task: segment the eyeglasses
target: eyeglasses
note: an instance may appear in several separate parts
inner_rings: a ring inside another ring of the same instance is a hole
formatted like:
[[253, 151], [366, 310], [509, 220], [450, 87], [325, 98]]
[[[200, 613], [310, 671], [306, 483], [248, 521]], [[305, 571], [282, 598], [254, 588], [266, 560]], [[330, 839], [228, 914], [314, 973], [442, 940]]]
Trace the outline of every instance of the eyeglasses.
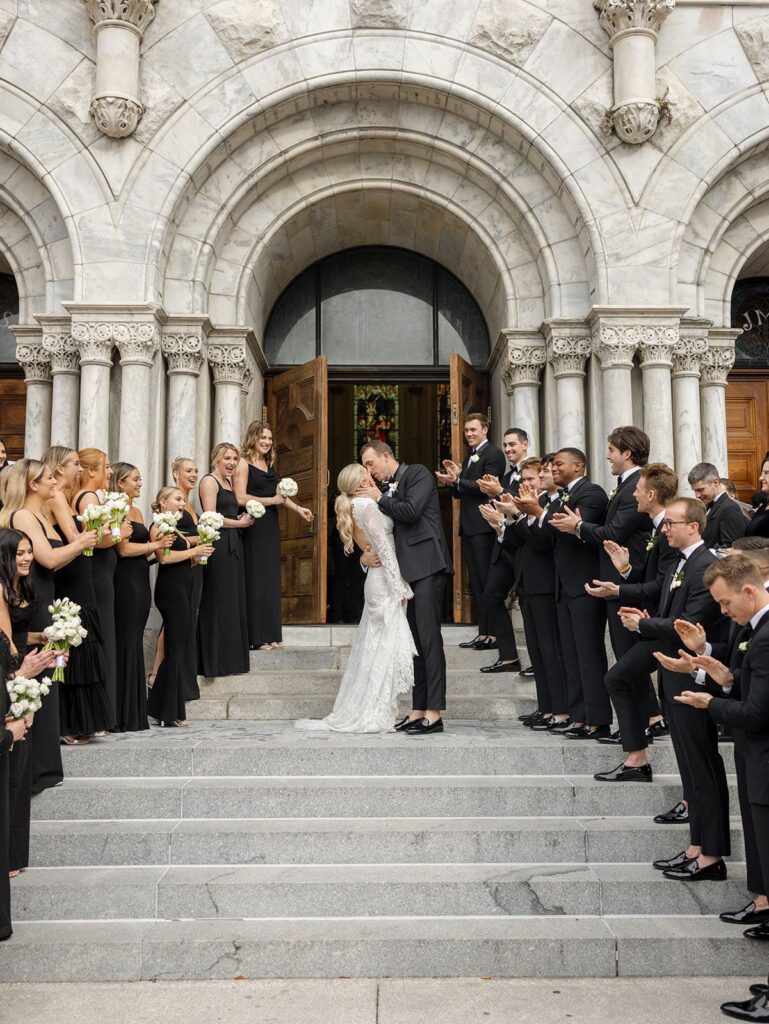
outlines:
[[684, 520], [679, 520], [679, 521], [667, 519], [663, 519], [660, 525], [662, 529], [669, 528], [675, 525], [688, 525], [688, 522]]

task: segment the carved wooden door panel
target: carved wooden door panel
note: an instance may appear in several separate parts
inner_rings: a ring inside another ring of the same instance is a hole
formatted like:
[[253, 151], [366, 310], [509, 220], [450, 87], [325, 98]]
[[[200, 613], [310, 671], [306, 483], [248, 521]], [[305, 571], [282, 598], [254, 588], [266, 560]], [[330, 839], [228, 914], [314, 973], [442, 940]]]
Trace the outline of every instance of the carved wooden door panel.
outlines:
[[[25, 380], [19, 376], [0, 379], [0, 438], [5, 442], [8, 459], [15, 461], [24, 458], [25, 438], [26, 391]], [[39, 457], [42, 452], [33, 452], [34, 457]]]
[[[728, 446], [728, 476], [735, 482], [739, 499], [746, 501], [759, 489], [758, 479], [765, 453], [769, 447], [769, 373], [758, 371], [736, 371], [730, 376], [726, 394], [726, 411]], [[719, 467], [721, 473], [726, 469]]]
[[306, 524], [296, 513], [280, 510], [281, 533], [282, 616], [285, 624], [310, 624], [326, 622], [327, 549], [328, 433], [328, 363], [324, 356], [268, 380], [267, 397], [269, 421], [274, 429], [278, 475], [294, 478], [300, 488], [295, 501], [313, 510], [315, 517], [312, 525]]
[[[450, 355], [451, 428], [452, 459], [461, 465], [467, 452], [463, 435], [464, 418], [468, 412], [482, 412], [490, 416], [488, 378], [484, 373], [476, 370], [456, 353]], [[455, 623], [471, 623], [477, 621], [473, 613], [468, 574], [461, 557], [461, 540], [459, 534], [459, 501], [453, 500], [453, 557], [455, 573], [454, 578], [453, 618]]]

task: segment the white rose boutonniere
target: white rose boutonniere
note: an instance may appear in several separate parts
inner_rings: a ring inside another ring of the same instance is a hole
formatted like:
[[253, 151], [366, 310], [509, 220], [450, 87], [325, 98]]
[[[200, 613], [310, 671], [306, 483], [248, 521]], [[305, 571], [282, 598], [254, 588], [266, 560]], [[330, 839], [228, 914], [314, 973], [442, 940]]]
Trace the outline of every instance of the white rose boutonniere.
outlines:
[[570, 499], [570, 492], [567, 490], [565, 490], [561, 493], [560, 498], [562, 504], [568, 504]]
[[522, 478], [520, 471], [516, 470], [512, 473], [511, 482], [520, 483]]
[[469, 459], [469, 463], [473, 464], [478, 462], [480, 457], [477, 453], [472, 453]]
[[676, 589], [681, 586], [684, 580], [684, 573], [682, 568], [681, 570], [677, 571], [673, 579], [670, 589], [672, 590]]
[[655, 547], [657, 543], [659, 538], [659, 534], [652, 535], [647, 539], [645, 551], [650, 552]]
[[398, 481], [393, 481], [388, 483], [388, 496], [392, 496], [397, 492], [398, 486]]
[[748, 651], [752, 642], [752, 636], [751, 638], [739, 644], [739, 650], [742, 654], [746, 654]]
[[618, 489], [616, 486], [609, 494], [609, 498], [610, 500], [614, 498], [614, 497], [617, 493]]

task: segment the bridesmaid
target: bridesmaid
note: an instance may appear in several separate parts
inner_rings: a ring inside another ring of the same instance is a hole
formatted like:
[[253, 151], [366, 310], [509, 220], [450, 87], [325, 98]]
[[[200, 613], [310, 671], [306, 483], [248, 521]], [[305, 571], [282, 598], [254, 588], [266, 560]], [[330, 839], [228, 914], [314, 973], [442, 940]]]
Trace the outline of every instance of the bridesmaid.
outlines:
[[[192, 602], [192, 566], [199, 558], [214, 554], [214, 547], [206, 545], [192, 546], [184, 536], [175, 534], [170, 549], [157, 551], [159, 567], [155, 588], [155, 603], [162, 616], [165, 641], [165, 653], [148, 699], [148, 713], [162, 725], [169, 726], [186, 725], [185, 693], [189, 691], [196, 675], [195, 644], [195, 617]], [[175, 512], [183, 510], [184, 498], [182, 491], [174, 486], [161, 488], [152, 507], [155, 512], [166, 511]], [[154, 524], [149, 535], [154, 542], [160, 540]]]
[[211, 455], [211, 473], [201, 480], [199, 491], [202, 510], [218, 512], [225, 518], [220, 539], [215, 542], [216, 555], [205, 568], [199, 570], [204, 573], [203, 589], [198, 622], [198, 672], [208, 677], [247, 673], [250, 668], [243, 555], [239, 531], [252, 525], [253, 520], [249, 515], [238, 516], [238, 503], [232, 482], [239, 459], [238, 450], [231, 444], [221, 443], [214, 448]]
[[754, 536], [769, 537], [769, 452], [764, 459], [759, 480], [760, 488], [763, 493], [764, 499], [763, 504], [758, 506], [746, 528], [745, 536]]
[[253, 498], [265, 506], [267, 513], [243, 534], [249, 647], [253, 650], [267, 650], [282, 645], [281, 609], [281, 570], [279, 508], [285, 507], [295, 512], [306, 522], [312, 522], [312, 512], [279, 495], [276, 490], [279, 480], [276, 470], [273, 432], [268, 422], [252, 422], [247, 430], [234, 480], [234, 487], [239, 506], [245, 508], [247, 501]]
[[118, 560], [114, 579], [115, 601], [116, 663], [116, 730], [122, 732], [148, 730], [146, 688], [144, 662], [144, 631], [151, 607], [150, 567], [148, 557], [171, 546], [173, 539], [171, 535], [152, 541], [141, 512], [134, 503], [141, 495], [142, 481], [138, 468], [128, 463], [120, 462], [113, 467], [113, 482], [116, 489], [127, 496], [131, 504], [126, 522], [130, 530], [129, 536], [117, 545]]

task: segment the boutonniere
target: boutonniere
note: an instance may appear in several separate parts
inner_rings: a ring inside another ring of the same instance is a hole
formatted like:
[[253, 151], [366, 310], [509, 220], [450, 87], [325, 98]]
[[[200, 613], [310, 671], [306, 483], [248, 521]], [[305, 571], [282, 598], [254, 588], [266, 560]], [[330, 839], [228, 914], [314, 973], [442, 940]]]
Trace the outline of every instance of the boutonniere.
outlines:
[[739, 650], [743, 655], [747, 653], [751, 645], [753, 637], [739, 644]]
[[681, 586], [684, 580], [684, 573], [683, 569], [679, 569], [676, 573], [671, 584], [670, 590], [676, 589]]
[[646, 553], [650, 552], [656, 545], [659, 539], [659, 534], [653, 534], [647, 539], [646, 546]]
[[512, 474], [511, 478], [511, 482], [516, 482], [516, 483], [520, 482], [522, 478], [521, 473], [516, 469]]
[[388, 494], [391, 495], [395, 494], [398, 488], [398, 481], [393, 481], [388, 484]]
[[614, 498], [618, 491], [618, 487], [614, 487], [609, 494], [609, 498], [610, 500]]
[[565, 490], [561, 493], [560, 498], [562, 504], [568, 504], [570, 499], [570, 492], [567, 490]]
[[477, 453], [474, 453], [470, 456], [469, 461], [471, 464], [476, 463], [478, 462], [480, 457]]

